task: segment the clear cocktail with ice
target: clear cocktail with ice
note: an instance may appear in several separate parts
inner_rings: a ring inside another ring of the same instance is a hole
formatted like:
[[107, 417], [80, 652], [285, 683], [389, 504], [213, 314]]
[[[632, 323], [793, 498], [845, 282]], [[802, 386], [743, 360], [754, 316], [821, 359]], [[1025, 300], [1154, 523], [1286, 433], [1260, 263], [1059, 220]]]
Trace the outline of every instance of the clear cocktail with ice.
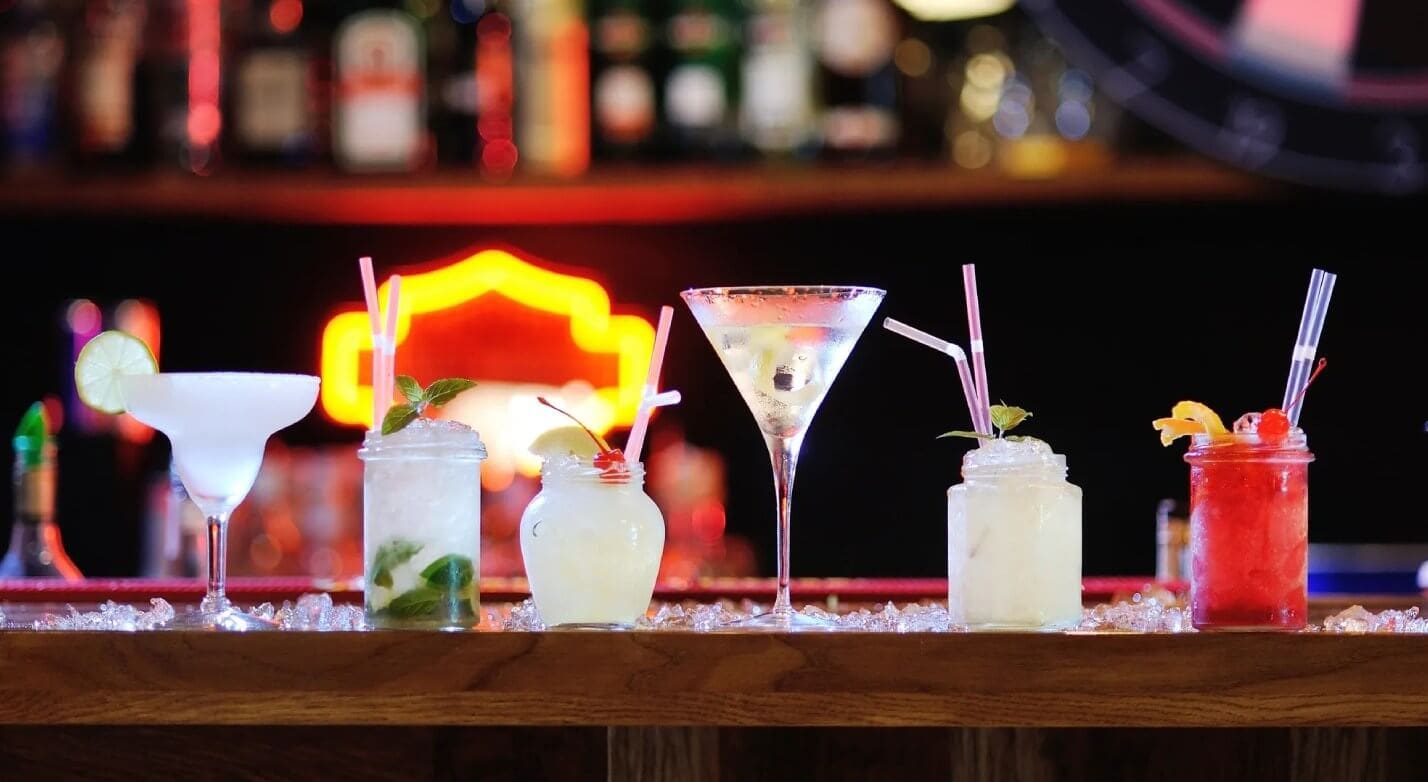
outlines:
[[481, 501], [480, 464], [487, 454], [478, 433], [462, 423], [419, 418], [390, 435], [369, 433], [359, 454], [364, 462], [365, 605], [368, 624], [381, 628], [462, 629], [479, 623], [480, 508]]
[[949, 622], [975, 629], [1056, 629], [1074, 626], [1081, 618], [1082, 491], [1066, 480], [1066, 459], [1040, 440], [1029, 438], [1019, 441], [992, 438], [966, 454], [962, 466], [963, 482], [948, 490], [948, 532]]

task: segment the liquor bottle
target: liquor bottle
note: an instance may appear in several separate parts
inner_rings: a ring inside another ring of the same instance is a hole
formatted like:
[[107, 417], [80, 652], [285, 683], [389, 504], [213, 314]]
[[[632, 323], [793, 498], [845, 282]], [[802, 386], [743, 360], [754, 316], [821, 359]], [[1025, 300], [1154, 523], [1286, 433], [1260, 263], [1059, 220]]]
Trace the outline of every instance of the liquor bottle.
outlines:
[[514, 26], [515, 78], [515, 142], [523, 168], [534, 173], [573, 176], [583, 173], [589, 165], [591, 145], [590, 34], [579, 0], [516, 0], [511, 10]]
[[591, 0], [591, 69], [592, 147], [595, 156], [602, 160], [629, 160], [652, 157], [655, 153], [658, 107], [655, 76], [656, 56], [654, 49], [649, 3], [645, 0]]
[[671, 64], [664, 81], [664, 115], [673, 149], [678, 156], [696, 158], [732, 156], [737, 148], [737, 112], [739, 89], [740, 48], [738, 40], [742, 14], [736, 0], [672, 0], [672, 9], [665, 25], [665, 40], [671, 54]]
[[302, 0], [254, 0], [233, 17], [232, 54], [226, 58], [232, 65], [229, 86], [230, 148], [244, 166], [300, 166], [310, 163], [316, 154], [317, 132], [312, 88], [314, 67], [309, 24]]
[[795, 0], [752, 0], [745, 28], [739, 115], [740, 132], [746, 143], [770, 157], [804, 156], [811, 151], [817, 135], [814, 93], [814, 69], [810, 23], [805, 4]]
[[429, 77], [429, 123], [438, 166], [455, 169], [470, 169], [476, 166], [478, 97], [476, 66], [477, 23], [485, 8], [485, 0], [450, 0], [449, 12], [439, 12], [424, 20], [427, 43], [427, 65]]
[[884, 157], [894, 153], [899, 137], [897, 77], [893, 62], [894, 48], [898, 40], [898, 21], [888, 0], [821, 0], [815, 23], [815, 39], [818, 47], [820, 92], [823, 105], [820, 125], [825, 156], [836, 159]]
[[4, 558], [0, 563], [0, 578], [37, 577], [61, 578], [72, 581], [79, 580], [83, 577], [63, 548], [58, 528], [54, 523], [56, 449], [43, 403], [37, 402], [25, 414], [14, 439], [15, 462], [13, 475], [15, 511], [10, 544]]
[[75, 37], [69, 48], [73, 55], [68, 64], [69, 151], [73, 164], [89, 169], [99, 167], [132, 168], [148, 162], [150, 150], [146, 144], [149, 138], [148, 76], [141, 67], [148, 6], [141, 0], [86, 0], [75, 27]]
[[6, 34], [0, 37], [0, 125], [4, 137], [0, 141], [9, 168], [16, 169], [44, 168], [54, 162], [59, 134], [57, 111], [61, 69], [66, 53], [59, 18], [52, 7], [52, 0], [23, 0], [10, 10]]
[[428, 141], [425, 116], [425, 58], [419, 26], [409, 14], [395, 9], [371, 8], [348, 15], [336, 30], [333, 49], [333, 156], [340, 167], [350, 171], [413, 171], [427, 159]]

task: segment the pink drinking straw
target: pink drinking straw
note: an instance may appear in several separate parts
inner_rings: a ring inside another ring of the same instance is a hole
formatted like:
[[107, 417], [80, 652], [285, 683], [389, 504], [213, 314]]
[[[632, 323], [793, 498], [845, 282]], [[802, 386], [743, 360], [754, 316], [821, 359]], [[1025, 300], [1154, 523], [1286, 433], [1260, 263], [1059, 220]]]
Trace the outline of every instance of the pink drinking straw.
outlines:
[[960, 346], [934, 336], [921, 330], [891, 318], [885, 318], [884, 323], [885, 328], [920, 344], [952, 357], [956, 363], [962, 387], [971, 419], [973, 429], [981, 434], [991, 434], [990, 430], [984, 430], [979, 411], [981, 406], [975, 387], [975, 382], [970, 371], [966, 355]]
[[400, 299], [401, 275], [393, 275], [389, 280], [389, 285], [385, 331], [383, 335], [382, 350], [384, 357], [384, 370], [382, 394], [383, 404], [381, 411], [384, 416], [392, 403], [392, 395], [395, 385], [395, 360], [397, 320]]
[[646, 381], [643, 387], [641, 401], [627, 441], [626, 456], [627, 463], [637, 463], [641, 454], [649, 423], [655, 406], [651, 402], [658, 392], [660, 374], [671, 328], [674, 311], [670, 305], [661, 308]]
[[990, 400], [985, 359], [985, 350], [981, 325], [975, 270], [975, 264], [966, 264], [962, 267], [969, 328], [969, 346], [972, 358], [973, 369], [981, 419], [980, 427], [983, 427], [986, 433], [991, 433]]
[[380, 430], [382, 412], [377, 390], [379, 383], [379, 378], [383, 377], [381, 340], [382, 334], [382, 324], [371, 256], [365, 256], [358, 259], [363, 284], [365, 301], [369, 317], [372, 341], [372, 364], [371, 368], [372, 410], [373, 429]]

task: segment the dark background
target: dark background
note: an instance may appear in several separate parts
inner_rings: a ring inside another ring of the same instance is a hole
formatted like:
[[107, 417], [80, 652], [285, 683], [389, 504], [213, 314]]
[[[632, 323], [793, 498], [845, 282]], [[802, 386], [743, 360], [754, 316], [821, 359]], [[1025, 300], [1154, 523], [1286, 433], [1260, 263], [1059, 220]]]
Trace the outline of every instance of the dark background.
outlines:
[[[1427, 476], [1420, 362], [1424, 333], [1423, 200], [1394, 201], [1292, 190], [1269, 201], [1139, 204], [1106, 202], [905, 213], [642, 227], [451, 228], [293, 227], [231, 223], [59, 220], [0, 221], [8, 254], [0, 417], [15, 423], [29, 402], [64, 388], [68, 357], [59, 323], [65, 301], [83, 295], [106, 305], [130, 295], [154, 300], [162, 312], [164, 369], [317, 371], [319, 330], [333, 312], [362, 301], [355, 257], [375, 255], [380, 275], [417, 268], [491, 244], [507, 244], [560, 266], [588, 269], [606, 283], [617, 306], [652, 317], [661, 303], [678, 305], [664, 385], [684, 391], [685, 403], [659, 425], [682, 424], [690, 441], [718, 449], [728, 459], [729, 531], [754, 538], [765, 573], [772, 573], [772, 486], [764, 445], [747, 410], [676, 293], [693, 285], [759, 283], [844, 283], [882, 286], [890, 292], [878, 317], [893, 316], [965, 345], [966, 327], [958, 265], [977, 261], [992, 395], [1036, 412], [1025, 428], [1069, 456], [1070, 479], [1085, 489], [1085, 569], [1088, 574], [1152, 572], [1156, 503], [1186, 494], [1182, 444], [1163, 450], [1149, 424], [1182, 397], [1206, 401], [1226, 419], [1279, 404], [1310, 270], [1315, 264], [1340, 274], [1320, 350], [1331, 364], [1309, 395], [1303, 422], [1313, 451], [1311, 537], [1314, 542], [1406, 542], [1424, 539], [1418, 492]], [[935, 576], [945, 573], [945, 488], [956, 482], [963, 443], [933, 439], [943, 430], [969, 427], [953, 363], [873, 324], [863, 337], [815, 421], [806, 442], [795, 495], [793, 570], [797, 576]], [[95, 471], [113, 445], [65, 440], [61, 447], [61, 521], [67, 547], [87, 575], [131, 575], [138, 563], [138, 489], [120, 476]], [[291, 443], [357, 442], [357, 432], [332, 426], [317, 412], [281, 436]], [[140, 458], [149, 467], [165, 464], [167, 442], [159, 436]]]

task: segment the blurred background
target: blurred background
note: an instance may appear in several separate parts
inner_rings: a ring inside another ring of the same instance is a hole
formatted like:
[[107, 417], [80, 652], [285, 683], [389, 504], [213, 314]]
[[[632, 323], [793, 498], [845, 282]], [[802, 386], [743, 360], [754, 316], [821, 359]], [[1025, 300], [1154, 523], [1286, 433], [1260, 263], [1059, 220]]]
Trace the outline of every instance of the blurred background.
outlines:
[[[773, 493], [765, 449], [751, 416], [676, 294], [698, 284], [859, 283], [889, 290], [881, 313], [966, 344], [959, 264], [977, 262], [992, 395], [1035, 411], [1026, 429], [1068, 455], [1071, 480], [1084, 488], [1087, 574], [1155, 573], [1157, 507], [1187, 495], [1182, 448], [1161, 449], [1149, 423], [1182, 397], [1205, 401], [1229, 419], [1279, 403], [1311, 267], [1340, 274], [1319, 352], [1331, 362], [1309, 396], [1303, 421], [1313, 451], [1312, 542], [1411, 544], [1424, 541], [1417, 492], [1428, 454], [1413, 348], [1424, 340], [1420, 134], [1428, 127], [1428, 52], [1411, 35], [1411, 5], [1329, 2], [1308, 12], [1285, 0], [1133, 0], [1112, 5], [986, 0], [245, 0], [0, 0], [0, 235], [8, 252], [0, 419], [43, 399], [58, 429], [57, 517], [68, 551], [85, 575], [192, 575], [197, 511], [173, 498], [166, 440], [131, 421], [90, 413], [73, 398], [71, 364], [82, 343], [103, 328], [124, 328], [149, 340], [165, 370], [267, 370], [322, 374], [325, 396], [312, 416], [273, 439], [259, 482], [234, 521], [230, 573], [344, 578], [361, 574], [360, 439], [366, 355], [341, 339], [352, 322], [366, 333], [357, 256], [373, 255], [380, 278], [450, 269], [479, 276], [483, 249], [505, 250], [533, 281], [548, 273], [591, 282], [630, 328], [648, 328], [662, 303], [678, 308], [663, 382], [685, 400], [655, 417], [648, 487], [670, 526], [664, 577], [773, 574]], [[863, 337], [808, 434], [795, 495], [794, 576], [943, 576], [946, 496], [966, 445], [935, 436], [968, 425], [952, 362], [873, 326]], [[415, 315], [397, 367], [425, 379], [460, 374], [482, 381], [452, 412], [477, 424], [494, 453], [483, 474], [483, 575], [519, 575], [518, 516], [539, 485], [523, 445], [540, 425], [524, 412], [537, 392], [561, 395], [619, 440], [630, 421], [597, 401], [618, 388], [623, 356], [575, 346], [567, 316], [539, 309], [512, 288]]]

